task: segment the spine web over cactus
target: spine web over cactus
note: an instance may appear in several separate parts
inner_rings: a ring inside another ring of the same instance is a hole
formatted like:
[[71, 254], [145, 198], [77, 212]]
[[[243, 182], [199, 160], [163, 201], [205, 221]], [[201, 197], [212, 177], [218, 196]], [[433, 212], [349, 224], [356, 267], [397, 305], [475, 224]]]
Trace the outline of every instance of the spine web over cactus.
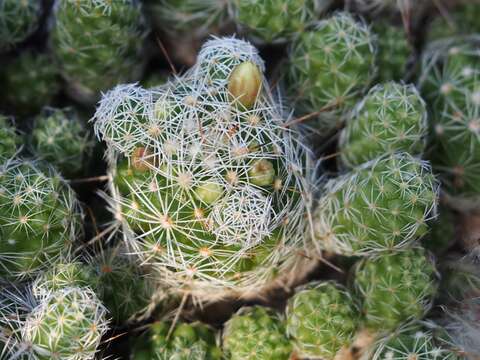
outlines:
[[298, 141], [294, 132], [283, 127], [284, 121], [263, 77], [263, 64], [255, 48], [239, 39], [212, 39], [206, 43], [199, 54], [197, 63], [185, 76], [151, 92], [134, 85], [121, 86], [104, 95], [96, 114], [95, 130], [98, 136], [107, 142], [110, 152], [111, 169], [114, 180], [111, 196], [112, 206], [117, 209], [117, 218], [122, 219], [124, 236], [128, 245], [146, 262], [165, 275], [167, 281], [176, 286], [185, 286], [192, 292], [209, 297], [222, 295], [210, 288], [244, 291], [258, 286], [280, 273], [287, 260], [301, 245], [308, 200], [306, 190], [309, 185], [305, 173], [311, 165], [306, 151]]

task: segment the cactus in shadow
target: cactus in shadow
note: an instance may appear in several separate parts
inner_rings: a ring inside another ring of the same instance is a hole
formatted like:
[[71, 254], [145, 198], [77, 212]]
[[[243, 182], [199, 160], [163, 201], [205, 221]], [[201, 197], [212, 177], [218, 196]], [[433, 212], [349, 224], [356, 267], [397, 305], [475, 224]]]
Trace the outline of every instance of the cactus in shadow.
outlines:
[[29, 51], [25, 51], [15, 58], [6, 63], [5, 67], [0, 70], [0, 82], [4, 88], [8, 89], [0, 101], [8, 109], [14, 114], [25, 116], [36, 114], [44, 106], [51, 105], [55, 97], [59, 92], [61, 87], [58, 70], [51, 58], [50, 54], [36, 53]]
[[21, 138], [12, 124], [9, 118], [0, 114], [0, 162], [6, 161], [3, 159], [7, 159], [11, 158], [18, 152], [21, 145]]
[[143, 37], [142, 22], [140, 7], [135, 0], [118, 0], [114, 1], [102, 0], [58, 0], [54, 12], [54, 25], [51, 36], [51, 45], [54, 56], [67, 83], [67, 89], [70, 95], [78, 101], [88, 104], [96, 103], [101, 92], [119, 83], [136, 79], [140, 62], [139, 55]]
[[10, 49], [27, 38], [38, 28], [42, 9], [42, 5], [41, 1], [35, 0], [2, 0], [0, 3], [0, 52]]

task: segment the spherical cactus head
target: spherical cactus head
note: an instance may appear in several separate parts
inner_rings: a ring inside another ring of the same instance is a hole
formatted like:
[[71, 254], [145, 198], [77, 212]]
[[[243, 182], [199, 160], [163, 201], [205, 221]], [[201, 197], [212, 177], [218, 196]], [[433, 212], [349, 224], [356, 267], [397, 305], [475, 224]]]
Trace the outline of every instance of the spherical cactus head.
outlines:
[[62, 109], [44, 108], [42, 112], [35, 120], [30, 139], [32, 151], [39, 159], [44, 160], [56, 167], [64, 176], [72, 177], [80, 174], [85, 163], [85, 159], [92, 150], [93, 144], [87, 131], [84, 125], [73, 110], [68, 108]]
[[304, 30], [310, 22], [314, 21], [317, 15], [326, 11], [333, 1], [329, 0], [314, 1], [310, 0], [296, 0], [287, 2], [279, 0], [267, 1], [249, 0], [245, 1], [235, 0], [235, 20], [240, 27], [245, 27], [249, 36], [259, 40], [259, 41], [268, 43], [285, 42]]
[[16, 131], [9, 118], [0, 114], [0, 161], [3, 162], [11, 158], [18, 152], [21, 142], [21, 138]]
[[248, 308], [242, 308], [225, 324], [223, 335], [223, 349], [228, 359], [234, 360], [238, 360], [242, 359], [249, 360], [257, 359], [261, 360], [272, 359], [285, 360], [289, 359], [292, 350], [290, 340], [287, 338], [285, 325], [282, 318], [269, 309], [258, 306]]
[[351, 107], [366, 88], [375, 74], [374, 57], [376, 50], [375, 38], [367, 25], [354, 19], [351, 15], [345, 12], [338, 12], [329, 18], [316, 23], [313, 28], [300, 34], [292, 44], [290, 51], [286, 82], [287, 92], [294, 102], [298, 111], [305, 114], [321, 112], [320, 118], [317, 125], [322, 129], [331, 129], [338, 125], [331, 115], [341, 113]]
[[422, 74], [420, 80], [422, 93], [429, 104], [431, 112], [431, 147], [429, 154], [434, 168], [440, 175], [445, 191], [459, 198], [472, 199], [476, 198], [480, 192], [479, 182], [480, 172], [477, 165], [480, 158], [480, 149], [479, 145], [480, 127], [478, 116], [480, 109], [480, 66], [478, 65], [479, 55], [475, 44], [467, 41], [448, 40], [443, 42], [436, 43], [426, 50], [422, 60]]
[[429, 309], [436, 291], [435, 270], [433, 263], [427, 256], [422, 248], [415, 248], [393, 253], [380, 254], [376, 257], [368, 258], [361, 261], [355, 270], [354, 287], [356, 293], [360, 299], [365, 326], [373, 333], [382, 333], [392, 331], [402, 324], [414, 319], [420, 319]]
[[380, 340], [373, 351], [371, 357], [372, 360], [389, 360], [393, 359], [404, 360], [409, 360], [413, 359], [420, 360], [441, 360], [459, 360], [464, 358], [448, 348], [442, 347], [436, 340], [431, 330], [423, 328], [415, 323], [414, 325], [404, 327], [390, 334], [390, 336]]
[[44, 360], [51, 359], [74, 359], [85, 360], [93, 358], [100, 343], [102, 335], [108, 330], [107, 311], [90, 288], [69, 287], [50, 293], [39, 300], [38, 306], [34, 308], [26, 320], [22, 329], [22, 337], [32, 345], [32, 352], [36, 359]]
[[428, 231], [427, 221], [435, 216], [438, 194], [438, 186], [428, 163], [413, 157], [407, 153], [396, 153], [396, 154], [379, 158], [354, 169], [350, 172], [326, 183], [323, 194], [315, 211], [314, 222], [315, 232], [314, 245], [319, 249], [327, 249], [336, 253], [356, 255], [365, 255], [402, 248], [409, 245]]
[[393, 82], [389, 82], [372, 88], [365, 97], [355, 108], [341, 133], [339, 146], [341, 153], [341, 159], [343, 164], [349, 167], [357, 166], [381, 156], [386, 153], [391, 154], [404, 151], [414, 155], [422, 155], [426, 145], [427, 125], [427, 116], [426, 105], [413, 85], [405, 85]]
[[51, 38], [52, 51], [59, 65], [63, 76], [67, 82], [67, 90], [72, 97], [85, 104], [91, 104], [96, 102], [100, 96], [100, 92], [109, 88], [116, 84], [130, 80], [138, 77], [139, 55], [144, 35], [140, 7], [137, 1], [131, 0], [110, 1], [106, 0], [85, 0], [81, 1], [61, 0], [56, 8], [54, 25], [52, 29]]
[[253, 62], [244, 62], [234, 68], [229, 77], [228, 84], [228, 89], [233, 98], [246, 108], [249, 109], [253, 106], [258, 96], [262, 85], [262, 75], [258, 67]]
[[359, 322], [358, 313], [353, 300], [348, 291], [341, 286], [331, 282], [310, 285], [299, 291], [289, 300], [287, 308], [287, 332], [293, 339], [295, 353], [302, 358], [311, 358], [334, 359], [336, 354], [343, 348], [348, 347], [352, 342]]
[[41, 10], [42, 6], [40, 1], [34, 0], [3, 0], [0, 4], [0, 53], [9, 50], [29, 37], [38, 27], [41, 14]]
[[14, 280], [18, 280], [31, 277], [40, 271], [50, 267], [63, 254], [68, 254], [74, 242], [81, 234], [80, 226], [82, 215], [80, 208], [73, 191], [56, 172], [45, 164], [20, 160], [4, 162], [0, 168], [0, 233], [0, 274], [4, 277]]
[[[114, 185], [119, 191], [112, 193], [112, 208], [117, 209], [116, 218], [122, 219], [128, 246], [177, 289], [185, 288], [201, 297], [223, 296], [226, 290], [242, 292], [256, 288], [287, 268], [287, 264], [303, 240], [309, 183], [306, 176], [310, 168], [309, 154], [301, 147], [295, 132], [284, 127], [279, 107], [272, 99], [262, 75], [263, 64], [254, 47], [245, 42], [231, 38], [215, 39], [206, 42], [199, 55], [199, 62], [186, 74], [153, 91], [148, 91], [133, 85], [119, 87], [104, 96], [96, 113], [95, 132], [108, 143]], [[239, 80], [233, 97], [229, 84], [239, 73], [242, 78], [246, 72], [248, 78], [253, 74], [256, 94], [249, 103], [240, 104], [235, 99], [242, 94], [243, 80]], [[144, 160], [140, 169], [136, 164], [140, 156]]]
[[24, 51], [7, 63], [0, 71], [0, 82], [2, 87], [10, 89], [0, 100], [1, 105], [10, 111], [9, 113], [24, 117], [38, 114], [43, 106], [50, 105], [54, 100], [60, 89], [60, 80], [58, 70], [49, 54], [39, 53], [28, 51]]
[[150, 326], [149, 330], [144, 338], [140, 338], [134, 349], [133, 359], [137, 360], [146, 359], [184, 360], [195, 359], [218, 360], [222, 359], [221, 352], [217, 344], [215, 332], [208, 326], [198, 322], [192, 323], [185, 323], [181, 322], [176, 325], [170, 337], [168, 337], [169, 330], [171, 325], [166, 322], [156, 322]]

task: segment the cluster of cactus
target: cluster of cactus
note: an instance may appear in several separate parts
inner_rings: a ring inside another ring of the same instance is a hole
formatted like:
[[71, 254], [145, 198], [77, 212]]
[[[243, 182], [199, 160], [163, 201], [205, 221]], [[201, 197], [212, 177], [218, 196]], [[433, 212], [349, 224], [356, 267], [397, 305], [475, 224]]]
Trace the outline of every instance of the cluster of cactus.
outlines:
[[309, 166], [308, 155], [298, 143], [294, 132], [284, 128], [282, 116], [269, 93], [263, 74], [263, 63], [254, 47], [244, 41], [227, 38], [209, 40], [200, 51], [197, 64], [184, 75], [155, 90], [146, 90], [136, 85], [119, 86], [104, 96], [95, 114], [95, 131], [107, 143], [113, 181], [110, 196], [116, 218], [121, 220], [127, 245], [158, 272], [163, 273], [166, 282], [180, 290], [184, 289], [200, 297], [221, 297], [225, 290], [244, 291], [260, 286], [290, 265], [292, 256], [301, 245], [308, 200], [308, 182], [305, 174]]
[[33, 0], [24, 0], [20, 1], [16, 0], [2, 0], [0, 3], [0, 52], [8, 50], [25, 40], [28, 37], [36, 30], [39, 24], [42, 8], [41, 1]]
[[80, 174], [85, 164], [85, 159], [92, 150], [93, 143], [90, 139], [84, 125], [73, 110], [68, 108], [62, 109], [48, 108], [44, 108], [41, 113], [36, 119], [30, 136], [31, 150], [38, 158], [47, 162], [53, 165], [65, 176], [69, 178]]
[[54, 25], [51, 35], [51, 45], [53, 54], [59, 66], [62, 75], [67, 81], [68, 90], [76, 100], [85, 103], [95, 103], [101, 92], [120, 82], [132, 80], [137, 76], [135, 69], [140, 62], [138, 58], [143, 34], [141, 13], [140, 6], [134, 0], [118, 0], [114, 1], [102, 0], [86, 0], [82, 1], [70, 0], [60, 0], [55, 8], [54, 17]]

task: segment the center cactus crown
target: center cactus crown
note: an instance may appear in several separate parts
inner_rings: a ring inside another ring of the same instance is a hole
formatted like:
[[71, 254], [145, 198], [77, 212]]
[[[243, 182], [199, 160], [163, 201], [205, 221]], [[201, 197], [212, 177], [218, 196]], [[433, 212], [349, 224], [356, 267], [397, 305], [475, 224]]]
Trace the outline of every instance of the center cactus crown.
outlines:
[[95, 130], [98, 136], [107, 142], [115, 187], [112, 194], [114, 204], [119, 204], [116, 216], [123, 220], [127, 242], [144, 260], [152, 264], [156, 270], [167, 271], [167, 281], [192, 285], [192, 281], [202, 281], [202, 292], [209, 286], [219, 287], [252, 286], [273, 275], [277, 268], [300, 242], [306, 208], [304, 168], [309, 168], [308, 157], [296, 140], [293, 132], [283, 127], [283, 120], [263, 78], [263, 64], [255, 48], [245, 42], [234, 39], [213, 39], [205, 44], [198, 57], [198, 62], [185, 76], [150, 92], [135, 85], [118, 86], [103, 98], [96, 114]]

